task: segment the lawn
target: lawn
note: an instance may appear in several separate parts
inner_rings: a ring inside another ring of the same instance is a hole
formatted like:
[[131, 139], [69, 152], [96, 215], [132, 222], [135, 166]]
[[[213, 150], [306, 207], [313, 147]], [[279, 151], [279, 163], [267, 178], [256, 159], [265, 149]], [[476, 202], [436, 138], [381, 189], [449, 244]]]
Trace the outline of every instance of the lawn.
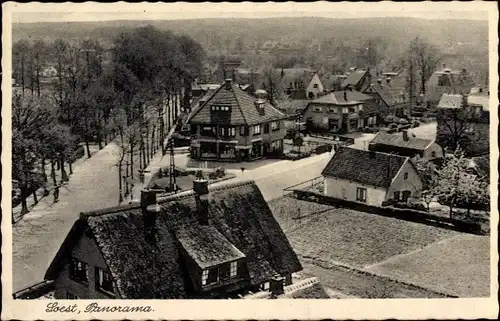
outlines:
[[462, 297], [484, 297], [490, 295], [490, 237], [462, 234], [438, 243], [433, 244], [419, 251], [404, 255], [373, 266], [367, 270], [375, 273], [389, 276], [407, 282], [438, 291], [452, 294]]
[[[313, 259], [320, 258], [325, 261], [336, 262], [360, 268], [367, 265], [377, 263], [395, 255], [418, 249], [435, 242], [459, 234], [457, 232], [430, 226], [377, 215], [303, 201], [285, 197], [271, 202], [270, 206], [296, 252], [303, 256]], [[299, 208], [302, 219], [298, 220]]]
[[368, 274], [353, 270], [351, 270], [331, 264], [314, 263], [302, 261], [304, 270], [300, 273], [305, 277], [316, 277], [326, 289], [332, 289], [343, 294], [337, 298], [347, 298], [351, 297], [358, 298], [441, 298], [445, 296], [426, 289], [397, 282], [388, 278]]

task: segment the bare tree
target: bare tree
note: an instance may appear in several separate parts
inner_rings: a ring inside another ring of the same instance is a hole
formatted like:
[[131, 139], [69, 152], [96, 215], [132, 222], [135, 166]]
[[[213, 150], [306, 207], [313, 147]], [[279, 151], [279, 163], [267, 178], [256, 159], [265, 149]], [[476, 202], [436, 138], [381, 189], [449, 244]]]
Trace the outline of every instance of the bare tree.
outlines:
[[409, 52], [411, 53], [411, 58], [414, 62], [419, 79], [420, 89], [421, 93], [425, 94], [426, 90], [425, 89], [426, 82], [432, 74], [440, 60], [439, 53], [436, 47], [428, 43], [417, 37], [410, 44]]

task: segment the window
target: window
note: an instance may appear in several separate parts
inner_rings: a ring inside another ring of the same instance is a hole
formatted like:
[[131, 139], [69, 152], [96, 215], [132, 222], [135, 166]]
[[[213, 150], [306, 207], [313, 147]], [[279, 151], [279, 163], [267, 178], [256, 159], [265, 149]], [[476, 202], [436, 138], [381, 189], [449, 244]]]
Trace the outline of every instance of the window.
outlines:
[[314, 84], [313, 87], [314, 88], [318, 88], [318, 84]]
[[337, 114], [338, 112], [336, 107], [329, 107], [329, 111], [330, 113], [334, 113]]
[[238, 262], [231, 262], [230, 265], [230, 277], [236, 277], [237, 275]]
[[408, 174], [406, 171], [404, 174], [404, 180], [408, 179]]
[[397, 191], [395, 192], [394, 193], [394, 200], [398, 201], [400, 198], [400, 193], [401, 192]]
[[207, 270], [203, 270], [202, 275], [202, 285], [207, 285], [209, 271]]
[[272, 131], [274, 131], [279, 130], [280, 126], [279, 125], [279, 121], [275, 121], [271, 123], [271, 127]]
[[264, 133], [269, 133], [269, 124], [267, 123], [265, 124], [264, 125]]
[[79, 299], [79, 297], [68, 291], [66, 293], [66, 299], [75, 300]]
[[358, 109], [359, 111], [363, 110], [363, 106], [361, 103], [359, 106], [358, 104]]
[[275, 152], [283, 150], [282, 149], [282, 140], [276, 140], [271, 143], [271, 151]]
[[96, 287], [97, 289], [105, 292], [112, 293], [114, 292], [112, 278], [110, 273], [99, 268], [96, 268]]
[[221, 129], [220, 127], [221, 136], [232, 137], [236, 136], [236, 129], [234, 128], [228, 128], [222, 127]]
[[245, 136], [246, 134], [245, 126], [241, 126], [240, 129], [240, 135]]
[[323, 110], [324, 109], [320, 106], [314, 106], [313, 111], [318, 112], [322, 112]]
[[356, 111], [355, 107], [349, 107], [349, 112], [351, 113], [355, 113]]
[[253, 127], [253, 131], [254, 135], [257, 135], [261, 133], [261, 125], [256, 125], [254, 126]]
[[343, 113], [346, 114], [348, 113], [348, 108], [343, 108]]
[[76, 259], [72, 259], [70, 270], [70, 279], [71, 279], [77, 282], [84, 283], [88, 283], [88, 275], [87, 277], [88, 266], [87, 264]]
[[436, 152], [434, 151], [431, 152], [431, 157], [436, 157]]
[[367, 190], [364, 188], [357, 188], [356, 199], [357, 201], [362, 202], [366, 202], [366, 198]]

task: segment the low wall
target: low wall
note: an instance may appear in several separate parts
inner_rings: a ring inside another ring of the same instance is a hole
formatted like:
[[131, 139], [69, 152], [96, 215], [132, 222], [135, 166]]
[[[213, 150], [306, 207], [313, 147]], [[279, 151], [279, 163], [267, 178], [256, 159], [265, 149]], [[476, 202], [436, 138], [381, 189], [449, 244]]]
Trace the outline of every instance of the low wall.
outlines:
[[439, 216], [425, 212], [411, 209], [404, 209], [392, 207], [391, 206], [383, 207], [372, 206], [362, 203], [335, 198], [308, 190], [298, 189], [292, 191], [294, 195], [298, 199], [314, 201], [319, 203], [342, 207], [364, 212], [416, 222], [435, 226], [443, 228], [453, 229], [458, 231], [482, 235], [486, 234], [482, 229], [480, 224], [475, 222], [469, 222], [446, 217]]

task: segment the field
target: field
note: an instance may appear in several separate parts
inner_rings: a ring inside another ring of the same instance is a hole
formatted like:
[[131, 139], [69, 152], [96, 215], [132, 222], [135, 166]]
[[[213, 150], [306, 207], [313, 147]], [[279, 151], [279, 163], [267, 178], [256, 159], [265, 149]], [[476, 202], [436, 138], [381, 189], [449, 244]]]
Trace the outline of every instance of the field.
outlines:
[[[424, 249], [382, 262], [367, 269], [380, 275], [385, 275], [416, 284], [441, 292], [452, 293], [461, 297], [481, 297], [488, 296], [490, 291], [490, 271], [489, 267], [490, 237], [463, 234], [447, 239], [442, 242], [432, 244]], [[415, 270], [415, 262], [419, 263], [419, 268]]]
[[442, 294], [448, 294], [454, 296], [487, 296], [489, 292], [489, 238], [464, 234], [454, 231], [412, 222], [346, 209], [297, 200], [290, 197], [284, 197], [270, 202], [271, 208], [296, 252], [311, 275], [318, 277], [322, 283], [345, 294], [363, 297], [431, 297]]

